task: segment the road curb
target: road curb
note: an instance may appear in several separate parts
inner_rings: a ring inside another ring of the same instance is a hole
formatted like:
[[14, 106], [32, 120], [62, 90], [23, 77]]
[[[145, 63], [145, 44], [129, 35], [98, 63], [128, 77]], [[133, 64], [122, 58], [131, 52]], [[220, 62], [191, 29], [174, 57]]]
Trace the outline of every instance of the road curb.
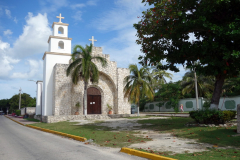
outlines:
[[122, 147], [120, 152], [122, 152], [132, 155], [141, 157], [150, 159], [155, 160], [178, 160], [176, 159], [165, 157], [158, 155], [154, 154], [141, 151], [139, 151], [137, 150], [124, 147]]
[[84, 137], [77, 136], [64, 133], [48, 129], [43, 128], [30, 125], [26, 124], [28, 125], [25, 125], [22, 123], [12, 119], [12, 118], [9, 117], [5, 115], [4, 116], [17, 123], [24, 126], [35, 129], [46, 132], [54, 134], [59, 135], [66, 137], [71, 138], [75, 140], [83, 142], [87, 141], [88, 140]]

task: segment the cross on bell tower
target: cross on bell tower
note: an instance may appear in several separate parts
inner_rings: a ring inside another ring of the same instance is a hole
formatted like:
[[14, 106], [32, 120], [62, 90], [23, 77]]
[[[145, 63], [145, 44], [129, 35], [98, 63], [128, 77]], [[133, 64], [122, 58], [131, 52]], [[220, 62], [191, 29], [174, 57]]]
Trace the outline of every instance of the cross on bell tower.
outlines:
[[63, 23], [61, 21], [61, 19], [64, 19], [64, 17], [61, 17], [61, 12], [60, 15], [55, 17], [59, 18], [59, 23]]

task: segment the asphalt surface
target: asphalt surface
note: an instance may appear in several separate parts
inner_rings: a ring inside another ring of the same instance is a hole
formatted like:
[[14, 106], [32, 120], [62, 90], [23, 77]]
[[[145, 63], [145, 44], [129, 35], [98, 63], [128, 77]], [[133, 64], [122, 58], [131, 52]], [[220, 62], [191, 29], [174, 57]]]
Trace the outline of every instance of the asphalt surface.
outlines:
[[0, 116], [0, 160], [106, 160], [110, 159], [117, 160], [143, 160], [144, 158], [133, 156], [123, 153], [119, 152], [120, 149], [107, 148], [94, 146], [92, 145], [87, 145], [82, 142], [77, 141], [66, 138], [37, 130], [27, 127], [21, 125], [9, 119], [4, 116]]

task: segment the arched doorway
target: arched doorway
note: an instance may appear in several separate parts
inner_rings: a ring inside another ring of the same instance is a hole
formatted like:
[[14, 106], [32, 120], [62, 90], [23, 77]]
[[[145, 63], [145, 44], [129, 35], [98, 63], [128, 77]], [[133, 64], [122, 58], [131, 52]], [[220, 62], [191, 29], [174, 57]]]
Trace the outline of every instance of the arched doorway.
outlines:
[[91, 87], [87, 89], [87, 114], [101, 114], [101, 95], [100, 91], [97, 88]]

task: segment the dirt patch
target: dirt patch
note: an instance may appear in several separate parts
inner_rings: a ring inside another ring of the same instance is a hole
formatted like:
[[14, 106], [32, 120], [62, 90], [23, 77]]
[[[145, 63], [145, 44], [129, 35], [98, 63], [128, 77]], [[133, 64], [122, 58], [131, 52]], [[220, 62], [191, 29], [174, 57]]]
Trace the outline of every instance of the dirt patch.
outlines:
[[[113, 130], [124, 131], [124, 130], [129, 131], [133, 131], [137, 132], [136, 136], [140, 136], [147, 137], [152, 139], [152, 141], [147, 141], [144, 143], [139, 143], [133, 144], [128, 147], [132, 148], [136, 148], [148, 150], [153, 150], [163, 152], [167, 152], [165, 151], [176, 153], [189, 153], [207, 151], [207, 147], [211, 147], [213, 146], [209, 144], [199, 143], [192, 139], [188, 139], [178, 138], [174, 136], [169, 133], [161, 133], [151, 130], [138, 129], [143, 125], [136, 122], [139, 120], [146, 119], [166, 119], [170, 117], [152, 117], [150, 118], [126, 119], [125, 118], [117, 119], [110, 119], [98, 121], [101, 123], [95, 123], [97, 121], [91, 120], [84, 120], [74, 121], [77, 122], [81, 122], [75, 125], [83, 125], [91, 123], [94, 123], [94, 125], [100, 126], [104, 126], [112, 128]], [[146, 124], [149, 125], [153, 125], [151, 124]]]

